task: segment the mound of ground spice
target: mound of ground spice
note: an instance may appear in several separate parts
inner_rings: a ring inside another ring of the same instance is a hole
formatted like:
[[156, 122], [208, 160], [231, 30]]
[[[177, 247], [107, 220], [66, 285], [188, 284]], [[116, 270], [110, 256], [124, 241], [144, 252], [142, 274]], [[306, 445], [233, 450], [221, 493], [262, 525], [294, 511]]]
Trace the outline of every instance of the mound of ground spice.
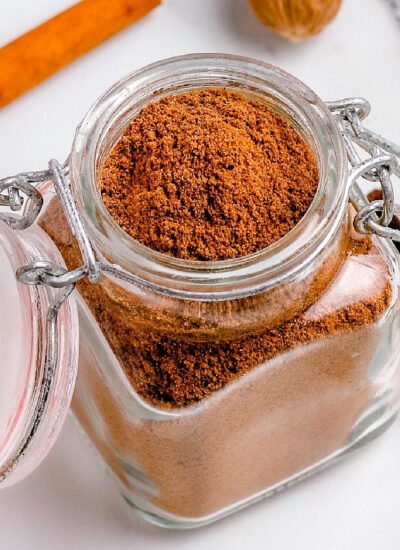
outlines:
[[310, 147], [289, 122], [264, 103], [252, 100], [240, 93], [219, 89], [210, 89], [166, 97], [145, 107], [132, 121], [104, 163], [100, 185], [103, 202], [114, 220], [132, 237], [152, 249], [180, 258], [195, 260], [225, 260], [251, 254], [272, 244], [290, 231], [302, 218], [313, 200], [319, 182], [319, 173], [316, 161]]

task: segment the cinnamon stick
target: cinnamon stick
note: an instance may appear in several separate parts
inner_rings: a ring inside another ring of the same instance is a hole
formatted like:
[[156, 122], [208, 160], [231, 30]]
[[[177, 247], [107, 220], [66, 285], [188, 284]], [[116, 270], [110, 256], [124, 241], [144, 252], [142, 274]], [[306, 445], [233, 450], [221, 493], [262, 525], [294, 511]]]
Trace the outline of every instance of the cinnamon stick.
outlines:
[[4, 106], [74, 60], [143, 16], [159, 4], [161, 0], [83, 0], [0, 49], [0, 107]]

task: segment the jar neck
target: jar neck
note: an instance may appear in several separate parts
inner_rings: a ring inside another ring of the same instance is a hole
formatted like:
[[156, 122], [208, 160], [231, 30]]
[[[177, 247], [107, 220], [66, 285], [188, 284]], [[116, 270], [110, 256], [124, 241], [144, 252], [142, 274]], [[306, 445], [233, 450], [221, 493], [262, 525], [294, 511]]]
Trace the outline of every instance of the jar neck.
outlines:
[[[77, 131], [70, 159], [72, 186], [77, 203], [93, 244], [109, 261], [120, 266], [157, 291], [190, 299], [232, 299], [258, 294], [295, 279], [315, 262], [336, 236], [345, 214], [348, 198], [346, 160], [343, 144], [335, 122], [327, 107], [313, 92], [297, 79], [270, 65], [239, 57], [220, 55], [191, 55], [171, 59], [151, 65], [126, 77], [104, 94], [89, 111]], [[320, 178], [317, 193], [307, 213], [292, 231], [266, 249], [238, 259], [213, 262], [203, 262], [178, 259], [152, 250], [134, 240], [117, 225], [103, 204], [97, 183], [105, 159], [132, 118], [146, 105], [168, 95], [203, 88], [224, 88], [242, 92], [251, 97], [264, 101], [289, 120], [310, 146], [319, 164]]]

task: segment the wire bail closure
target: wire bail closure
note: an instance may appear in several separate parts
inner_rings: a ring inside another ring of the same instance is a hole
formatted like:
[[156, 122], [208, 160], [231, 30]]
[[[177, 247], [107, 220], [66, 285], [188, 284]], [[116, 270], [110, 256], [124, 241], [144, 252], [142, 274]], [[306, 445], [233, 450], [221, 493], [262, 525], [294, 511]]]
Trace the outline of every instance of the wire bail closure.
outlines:
[[84, 265], [84, 269], [91, 283], [97, 283], [99, 276], [99, 267], [96, 261], [94, 251], [87, 234], [84, 228], [83, 223], [78, 212], [77, 207], [70, 188], [70, 183], [66, 172], [57, 160], [50, 160], [49, 167], [56, 192], [60, 202], [68, 224], [73, 234], [76, 238], [79, 246]]
[[16, 275], [19, 281], [29, 285], [44, 284], [56, 288], [60, 288], [75, 284], [79, 280], [87, 276], [91, 283], [97, 283], [99, 276], [99, 266], [96, 260], [93, 248], [85, 230], [70, 188], [67, 163], [63, 166], [56, 160], [50, 160], [49, 165], [49, 170], [22, 174], [0, 180], [0, 206], [7, 206], [13, 211], [20, 210], [25, 203], [25, 211], [22, 216], [17, 217], [0, 211], [0, 219], [16, 230], [24, 230], [31, 226], [37, 218], [43, 206], [43, 199], [40, 193], [34, 185], [47, 180], [52, 180], [59, 200], [68, 224], [78, 243], [83, 261], [83, 265], [72, 271], [68, 271], [60, 267], [41, 260], [35, 261], [18, 269]]
[[[400, 177], [400, 147], [382, 136], [365, 127], [362, 122], [368, 115], [370, 111], [370, 105], [368, 101], [362, 98], [349, 98], [338, 101], [327, 102], [328, 107], [334, 115], [337, 122], [346, 147], [347, 156], [352, 169], [349, 175], [350, 200], [357, 211], [354, 221], [354, 226], [357, 231], [364, 234], [375, 234], [399, 242], [400, 238], [400, 231], [389, 227], [394, 215], [400, 215], [400, 207], [394, 203], [394, 190], [392, 180], [393, 175]], [[369, 202], [361, 192], [356, 183], [359, 178], [363, 178], [369, 181], [379, 183], [382, 193], [382, 200]], [[362, 158], [360, 152], [366, 153], [368, 158]]]

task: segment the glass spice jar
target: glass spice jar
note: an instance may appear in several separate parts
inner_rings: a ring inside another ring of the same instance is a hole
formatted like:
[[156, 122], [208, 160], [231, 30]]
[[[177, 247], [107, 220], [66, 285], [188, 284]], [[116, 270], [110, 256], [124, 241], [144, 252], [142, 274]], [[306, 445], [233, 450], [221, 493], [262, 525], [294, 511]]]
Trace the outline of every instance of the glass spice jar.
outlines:
[[[270, 65], [243, 58], [219, 55], [196, 55], [170, 59], [145, 68], [120, 81], [95, 103], [77, 130], [70, 158], [64, 168], [52, 162], [49, 172], [24, 175], [26, 182], [38, 182], [45, 201], [34, 230], [48, 243], [43, 231], [55, 242], [70, 272], [54, 252], [33, 253], [10, 266], [29, 264], [19, 274], [18, 292], [61, 287], [49, 311], [60, 310], [57, 321], [47, 321], [53, 367], [74, 372], [77, 323], [72, 302], [78, 302], [80, 336], [79, 373], [71, 409], [110, 469], [124, 498], [150, 521], [167, 527], [188, 528], [206, 524], [290, 485], [328, 465], [378, 436], [393, 422], [398, 410], [399, 375], [396, 342], [399, 336], [398, 254], [386, 236], [398, 237], [388, 226], [394, 211], [390, 195], [390, 171], [396, 171], [392, 145], [382, 139], [374, 150], [365, 137], [357, 142], [376, 156], [369, 160], [359, 159], [348, 135], [366, 113], [365, 103], [359, 100], [326, 105], [301, 82]], [[131, 119], [147, 104], [164, 96], [204, 88], [222, 88], [240, 91], [269, 105], [287, 119], [308, 143], [317, 159], [321, 178], [313, 204], [295, 228], [273, 245], [257, 253], [237, 259], [213, 262], [182, 260], [156, 252], [133, 240], [114, 222], [101, 200], [98, 183], [104, 161]], [[162, 408], [146, 401], [135, 391], [133, 382], [138, 364], [160, 368], [167, 360], [228, 362], [238, 372], [237, 378], [197, 403], [177, 408]], [[360, 176], [384, 182], [384, 200], [368, 203], [354, 181]], [[19, 455], [15, 451], [2, 460], [3, 436], [0, 449], [0, 480], [9, 484]], [[0, 189], [9, 189], [8, 203], [17, 208], [15, 190], [21, 180], [8, 178]], [[64, 350], [66, 337], [71, 343], [70, 357], [59, 362], [54, 358]], [[10, 230], [2, 224], [0, 237], [15, 246]], [[63, 406], [64, 413], [73, 386], [71, 374]], [[76, 282], [79, 291], [61, 303]], [[55, 417], [46, 404], [40, 417]], [[59, 345], [54, 347], [54, 331], [59, 324]], [[53, 389], [51, 372], [42, 382]], [[382, 236], [360, 234], [353, 228], [354, 219], [359, 230]], [[346, 153], [355, 167], [349, 173]], [[376, 145], [379, 136], [371, 133], [368, 137]], [[25, 428], [22, 440], [30, 442]], [[379, 221], [374, 213], [384, 211]]]

